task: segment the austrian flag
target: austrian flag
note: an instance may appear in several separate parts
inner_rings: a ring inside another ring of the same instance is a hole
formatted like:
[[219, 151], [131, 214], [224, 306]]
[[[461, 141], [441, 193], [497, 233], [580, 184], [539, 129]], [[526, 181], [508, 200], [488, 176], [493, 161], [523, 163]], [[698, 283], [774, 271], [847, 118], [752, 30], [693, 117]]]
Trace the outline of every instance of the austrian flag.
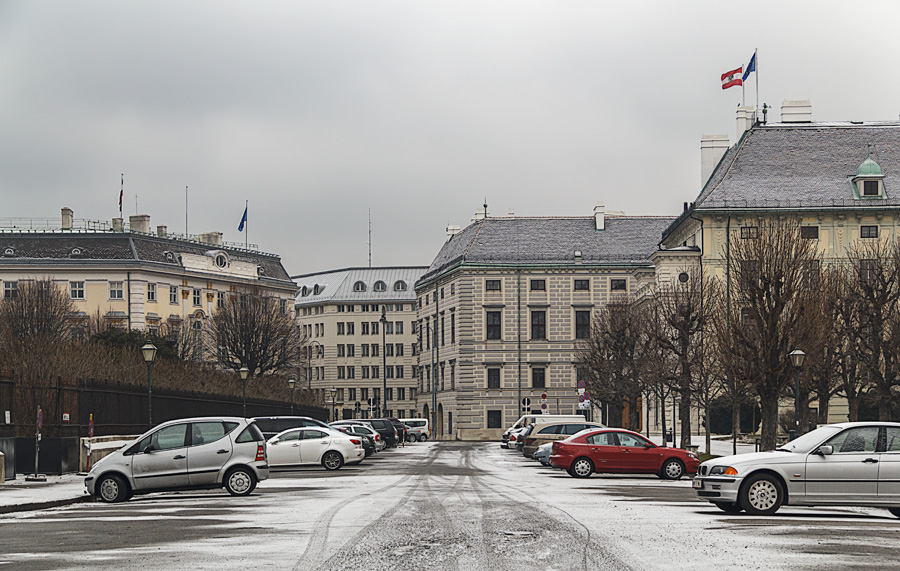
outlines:
[[743, 66], [725, 73], [721, 77], [723, 90], [735, 86], [741, 86], [743, 82], [742, 79]]

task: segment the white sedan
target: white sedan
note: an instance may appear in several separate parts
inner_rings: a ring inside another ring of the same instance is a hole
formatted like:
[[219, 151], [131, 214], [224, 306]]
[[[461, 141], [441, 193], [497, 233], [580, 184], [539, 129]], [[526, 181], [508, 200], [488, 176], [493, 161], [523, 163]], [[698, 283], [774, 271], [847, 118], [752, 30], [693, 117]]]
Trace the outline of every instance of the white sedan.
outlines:
[[307, 465], [321, 465], [328, 470], [337, 470], [347, 463], [359, 463], [365, 455], [361, 439], [333, 430], [328, 431], [317, 427], [304, 427], [285, 430], [267, 441], [267, 453], [269, 467], [295, 467]]

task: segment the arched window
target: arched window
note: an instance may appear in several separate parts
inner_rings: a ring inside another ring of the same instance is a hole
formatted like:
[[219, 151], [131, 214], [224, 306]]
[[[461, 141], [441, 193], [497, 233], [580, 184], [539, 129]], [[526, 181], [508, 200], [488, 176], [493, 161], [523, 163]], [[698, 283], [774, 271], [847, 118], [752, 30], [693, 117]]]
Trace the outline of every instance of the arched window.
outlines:
[[367, 288], [365, 283], [361, 281], [357, 281], [354, 285], [353, 290], [355, 292], [365, 292]]
[[379, 281], [375, 282], [374, 287], [374, 291], [377, 292], [382, 292], [386, 291], [386, 286], [385, 282], [379, 280]]
[[394, 291], [406, 291], [407, 289], [407, 283], [401, 280], [399, 280], [395, 282], [394, 287]]

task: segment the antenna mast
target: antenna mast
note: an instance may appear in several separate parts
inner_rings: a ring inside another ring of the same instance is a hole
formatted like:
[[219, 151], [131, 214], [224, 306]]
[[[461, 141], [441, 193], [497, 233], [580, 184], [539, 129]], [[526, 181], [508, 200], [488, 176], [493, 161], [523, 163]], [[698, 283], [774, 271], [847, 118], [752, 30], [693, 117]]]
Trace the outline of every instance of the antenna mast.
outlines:
[[371, 268], [372, 266], [372, 254], [371, 227], [372, 229], [371, 220], [371, 210], [369, 207], [368, 212], [368, 267]]

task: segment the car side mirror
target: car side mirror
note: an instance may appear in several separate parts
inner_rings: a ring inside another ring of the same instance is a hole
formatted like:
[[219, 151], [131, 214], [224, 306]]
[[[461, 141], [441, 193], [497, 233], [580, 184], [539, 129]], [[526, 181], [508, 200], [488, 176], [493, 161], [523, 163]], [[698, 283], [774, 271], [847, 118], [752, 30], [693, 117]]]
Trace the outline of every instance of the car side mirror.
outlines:
[[653, 447], [654, 446], [650, 443], [648, 442], [644, 444], [643, 448], [645, 449], [649, 449]]
[[274, 445], [279, 443], [280, 441], [279, 439], [275, 438], [270, 441], [269, 444]]
[[834, 450], [832, 445], [823, 445], [818, 448], [817, 453], [824, 456], [831, 455], [832, 455]]
[[153, 445], [152, 444], [148, 444], [142, 451], [144, 453], [152, 453], [155, 449]]

